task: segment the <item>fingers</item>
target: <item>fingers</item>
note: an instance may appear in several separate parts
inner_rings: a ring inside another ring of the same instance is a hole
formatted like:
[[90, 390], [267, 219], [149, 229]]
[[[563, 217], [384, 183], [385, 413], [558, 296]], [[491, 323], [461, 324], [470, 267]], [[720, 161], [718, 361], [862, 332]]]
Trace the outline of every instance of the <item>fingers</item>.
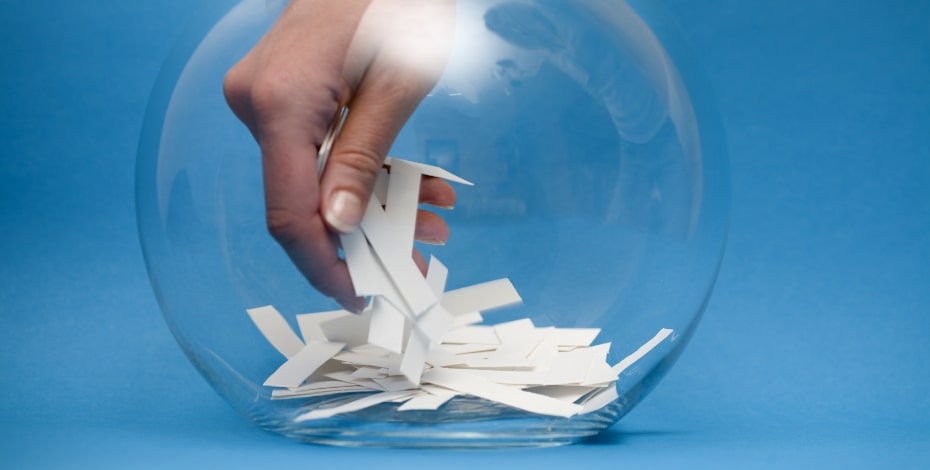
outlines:
[[424, 176], [421, 182], [419, 198], [419, 203], [427, 204], [444, 209], [450, 209], [454, 207], [456, 200], [456, 193], [452, 186], [446, 181], [439, 178], [428, 176]]
[[295, 135], [289, 136], [282, 132], [274, 134], [266, 134], [262, 146], [267, 225], [269, 232], [284, 249], [295, 265], [314, 287], [324, 294], [331, 297], [348, 309], [357, 311], [364, 308], [364, 299], [356, 298], [345, 262], [339, 258], [336, 240], [328, 230], [318, 211], [318, 190], [315, 163], [315, 152], [312, 146], [301, 143], [303, 139]]
[[[403, 1], [380, 0], [373, 14], [365, 14], [369, 1], [338, 2], [308, 1], [292, 2], [260, 43], [227, 74], [223, 92], [233, 112], [247, 126], [261, 146], [268, 230], [312, 285], [347, 308], [359, 311], [365, 303], [355, 296], [345, 263], [338, 256], [338, 244], [333, 232], [351, 232], [357, 228], [385, 156], [404, 123], [436, 81], [448, 50], [454, 6], [446, 0], [421, 0], [416, 6]], [[333, 149], [321, 180], [316, 169], [317, 151], [338, 105], [348, 101], [352, 111]], [[447, 182], [427, 177], [421, 186], [420, 202], [447, 208], [455, 204], [455, 193]], [[419, 211], [415, 236], [418, 240], [442, 244], [448, 237], [448, 227], [437, 215]], [[363, 14], [376, 26], [361, 26]], [[415, 254], [418, 266], [425, 269], [425, 259]], [[359, 46], [355, 48], [354, 32], [359, 31]], [[414, 45], [426, 49], [413, 52]]]
[[251, 73], [249, 61], [244, 59], [242, 68], [233, 68], [227, 76], [225, 91], [231, 107], [250, 129], [261, 147], [267, 226], [270, 233], [283, 248], [298, 269], [318, 291], [333, 298], [347, 309], [358, 310], [364, 308], [364, 300], [356, 297], [345, 264], [338, 256], [338, 246], [319, 213], [319, 188], [316, 168], [317, 150], [337, 104], [339, 91], [332, 87], [315, 87], [312, 93], [307, 93], [291, 71], [271, 69], [262, 74]]
[[364, 300], [355, 296], [346, 265], [338, 256], [338, 246], [319, 213], [319, 187], [316, 167], [317, 149], [337, 105], [338, 93], [335, 89], [316, 88], [314, 94], [295, 90], [294, 78], [286, 72], [279, 71], [273, 74], [253, 77], [247, 94], [251, 111], [243, 121], [249, 125], [261, 147], [267, 224], [269, 232], [284, 249], [295, 265], [315, 288], [352, 311], [364, 308]]
[[447, 241], [450, 235], [450, 229], [443, 219], [434, 213], [422, 210], [419, 210], [416, 217], [416, 225], [414, 234], [414, 238], [418, 241], [434, 245], [444, 245]]
[[321, 193], [324, 218], [331, 229], [341, 233], [348, 233], [356, 229], [361, 219], [383, 162], [391, 145], [402, 127], [432, 85], [408, 76], [401, 70], [391, 69], [375, 70], [359, 88], [350, 104], [351, 111], [335, 144], [324, 171], [321, 183]]
[[339, 103], [347, 98], [348, 86], [341, 78], [346, 50], [367, 2], [304, 1], [291, 3], [273, 27], [252, 50], [226, 74], [223, 90], [230, 108], [249, 129], [260, 146], [262, 155], [267, 225], [269, 231], [284, 249], [299, 270], [316, 289], [353, 311], [364, 307], [363, 300], [355, 296], [345, 263], [339, 259], [337, 242], [320, 215], [319, 181], [316, 169], [317, 151]]
[[[321, 182], [322, 212], [329, 227], [338, 232], [347, 233], [356, 229], [361, 219], [379, 171], [390, 147], [403, 125], [437, 81], [449, 53], [454, 23], [454, 3], [449, 1], [423, 0], [413, 3], [408, 1], [380, 0], [372, 2], [359, 24], [349, 49], [343, 71], [346, 82], [355, 91], [349, 105], [351, 111], [331, 154]], [[448, 195], [440, 190], [439, 201], [445, 201]]]

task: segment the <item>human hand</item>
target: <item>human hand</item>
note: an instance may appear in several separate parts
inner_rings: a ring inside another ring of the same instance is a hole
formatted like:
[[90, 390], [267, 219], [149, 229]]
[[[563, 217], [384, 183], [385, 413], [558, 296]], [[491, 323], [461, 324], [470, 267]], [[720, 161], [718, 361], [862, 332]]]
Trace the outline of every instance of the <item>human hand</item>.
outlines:
[[[228, 104], [239, 119], [248, 127], [261, 148], [267, 228], [312, 285], [350, 310], [362, 310], [365, 299], [356, 298], [344, 260], [339, 259], [336, 233], [347, 233], [357, 229], [383, 161], [399, 131], [442, 72], [450, 48], [454, 23], [454, 0], [293, 0], [272, 28], [250, 52], [228, 72], [223, 88]], [[330, 154], [322, 179], [317, 173], [318, 151], [332, 120], [341, 105], [348, 105], [352, 110]], [[440, 217], [422, 210], [417, 215], [416, 239], [426, 242], [444, 243], [450, 232]], [[454, 190], [444, 181], [433, 178], [422, 179], [420, 202], [451, 208], [455, 200]]]

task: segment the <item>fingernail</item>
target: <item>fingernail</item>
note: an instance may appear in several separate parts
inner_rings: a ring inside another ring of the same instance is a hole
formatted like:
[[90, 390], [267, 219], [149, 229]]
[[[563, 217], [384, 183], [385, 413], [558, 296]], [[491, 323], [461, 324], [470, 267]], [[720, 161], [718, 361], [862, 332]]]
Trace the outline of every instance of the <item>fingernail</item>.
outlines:
[[438, 238], [429, 237], [425, 237], [417, 240], [419, 241], [430, 245], [443, 246], [446, 244], [446, 241]]
[[349, 233], [355, 230], [360, 222], [362, 216], [361, 212], [362, 208], [361, 201], [355, 194], [345, 190], [340, 190], [333, 195], [332, 200], [324, 216], [328, 224], [333, 228], [342, 233]]

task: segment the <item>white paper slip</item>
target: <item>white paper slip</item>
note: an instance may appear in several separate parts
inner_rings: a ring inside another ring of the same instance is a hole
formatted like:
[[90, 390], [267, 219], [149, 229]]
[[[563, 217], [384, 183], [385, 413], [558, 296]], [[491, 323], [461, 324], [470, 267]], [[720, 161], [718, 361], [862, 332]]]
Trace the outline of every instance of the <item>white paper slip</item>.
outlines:
[[600, 328], [553, 328], [552, 333], [556, 339], [556, 343], [560, 346], [573, 346], [577, 347], [584, 346], [590, 346], [596, 338], [600, 332]]
[[633, 353], [626, 357], [613, 367], [614, 373], [618, 376], [631, 365], [647, 354], [672, 334], [673, 330], [665, 328], [660, 330], [653, 338], [639, 348]]
[[273, 306], [265, 306], [246, 310], [248, 314], [259, 330], [274, 348], [278, 350], [281, 354], [288, 358], [300, 352], [304, 345], [303, 341], [299, 338], [281, 314]]
[[431, 255], [429, 262], [427, 271], [426, 280], [432, 291], [440, 299], [444, 293], [448, 274], [448, 268], [444, 265], [435, 257]]
[[435, 368], [426, 372], [423, 377], [424, 382], [433, 384], [492, 401], [534, 413], [553, 416], [570, 417], [582, 411], [583, 407], [546, 396], [504, 386], [470, 374], [441, 368]]
[[359, 229], [350, 233], [339, 235], [340, 242], [356, 295], [362, 297], [384, 294], [384, 287], [380, 279], [378, 264], [365, 236]]
[[413, 390], [418, 388], [418, 385], [412, 383], [403, 376], [390, 376], [382, 378], [377, 378], [371, 379], [386, 391]]
[[468, 314], [476, 311], [480, 312], [522, 303], [521, 298], [509, 279], [504, 278], [445, 292], [440, 302], [448, 311], [454, 315]]
[[531, 319], [527, 318], [497, 324], [493, 327], [496, 334], [502, 343], [517, 341], [522, 341], [526, 335], [532, 335], [536, 332], [536, 328]]
[[390, 156], [385, 159], [384, 164], [386, 166], [393, 166], [394, 162], [399, 161], [403, 161], [419, 170], [422, 175], [437, 177], [449, 181], [471, 186], [474, 184], [444, 169], [423, 163], [403, 160]]
[[294, 422], [301, 422], [311, 420], [328, 418], [337, 415], [361, 410], [373, 406], [400, 398], [409, 397], [419, 393], [415, 391], [397, 391], [393, 392], [383, 392], [366, 396], [337, 407], [314, 410], [296, 417]]
[[408, 253], [413, 249], [414, 235], [418, 208], [421, 173], [416, 167], [403, 160], [395, 160], [391, 167], [385, 204], [385, 215], [391, 224], [391, 230], [393, 235], [392, 244], [397, 250]]
[[430, 342], [424, 333], [415, 328], [411, 330], [402, 360], [400, 365], [399, 372], [410, 382], [414, 385], [419, 385], [423, 371]]
[[482, 378], [494, 383], [504, 385], [513, 385], [522, 387], [542, 385], [546, 385], [546, 372], [527, 370], [514, 370], [480, 369], [471, 368], [463, 369], [458, 369], [454, 367], [448, 367], [442, 369], [451, 370], [460, 370], [469, 374], [469, 375]]
[[[472, 184], [438, 167], [390, 158], [384, 163], [392, 169], [380, 171], [358, 231], [339, 237], [356, 295], [372, 297], [368, 306], [359, 316], [343, 310], [297, 315], [298, 336], [285, 318], [271, 306], [248, 309], [251, 320], [274, 348], [287, 358], [265, 381], [273, 399], [290, 399], [365, 392], [369, 394], [337, 399], [341, 405], [301, 413], [297, 421], [324, 419], [378, 405], [421, 413], [442, 412], [443, 405], [456, 396], [466, 395], [542, 415], [568, 417], [600, 409], [618, 399], [618, 375], [671, 336], [671, 330], [664, 330], [615, 366], [606, 363], [611, 343], [593, 344], [601, 330], [590, 328], [537, 327], [529, 317], [485, 326], [483, 312], [522, 303], [521, 297], [507, 278], [447, 291], [451, 270], [431, 256], [425, 277], [411, 257], [422, 176], [426, 175], [464, 184]], [[548, 321], [544, 312], [537, 312], [537, 319]], [[472, 262], [481, 263], [481, 257], [476, 255]], [[308, 400], [304, 406], [319, 406]]]
[[412, 411], [416, 410], [425, 411], [433, 411], [438, 409], [448, 401], [455, 397], [455, 393], [454, 392], [444, 395], [436, 395], [429, 393], [422, 393], [413, 397], [400, 406], [398, 407], [398, 411]]
[[398, 237], [393, 231], [390, 220], [383, 209], [376, 204], [369, 204], [361, 221], [360, 226], [372, 247], [378, 259], [406, 304], [414, 315], [424, 311], [437, 302], [438, 300], [410, 256], [410, 250], [398, 250]]
[[566, 402], [573, 403], [593, 391], [601, 389], [601, 387], [581, 386], [553, 385], [547, 385], [525, 389], [526, 391], [543, 395]]
[[416, 320], [416, 328], [420, 330], [432, 343], [440, 343], [450, 330], [454, 321], [454, 317], [440, 304], [436, 304], [429, 309]]
[[500, 343], [493, 327], [477, 325], [453, 329], [448, 332], [443, 339], [443, 343], [450, 344], [480, 344], [499, 345]]
[[372, 299], [371, 308], [371, 320], [368, 332], [368, 343], [398, 354], [402, 353], [405, 334], [405, 327], [407, 319], [401, 311], [397, 309], [389, 302], [381, 298], [377, 298]]
[[345, 372], [336, 372], [327, 374], [327, 378], [333, 379], [357, 386], [363, 387], [369, 390], [379, 391], [383, 391], [386, 389], [378, 383], [375, 379], [367, 378], [356, 378], [351, 373]]
[[348, 393], [354, 393], [371, 392], [370, 389], [349, 384], [339, 387], [305, 391], [301, 392], [291, 392], [287, 389], [276, 389], [272, 391], [272, 400], [279, 400], [298, 399], [316, 397]]
[[378, 356], [358, 353], [356, 352], [347, 351], [338, 354], [333, 358], [335, 359], [348, 364], [352, 364], [360, 366], [365, 366], [377, 368], [383, 368], [387, 369], [399, 362], [399, 358], [393, 358], [389, 356]]
[[547, 369], [552, 362], [559, 353], [559, 348], [556, 343], [556, 339], [551, 335], [547, 335], [543, 340], [539, 342], [534, 350], [529, 354], [528, 358], [536, 364], [542, 369]]
[[457, 355], [468, 354], [493, 351], [497, 348], [497, 344], [471, 343], [458, 344], [454, 343], [447, 343], [445, 342], [436, 346], [431, 350], [440, 350], [450, 354]]
[[469, 312], [467, 313], [454, 315], [453, 328], [456, 328], [480, 323], [484, 321], [482, 314], [476, 311], [474, 312]]
[[317, 341], [310, 341], [296, 354], [290, 358], [271, 375], [265, 380], [264, 385], [278, 387], [298, 387], [315, 371], [327, 361], [338, 353], [346, 344], [340, 343]]
[[521, 370], [533, 370], [536, 366], [536, 362], [528, 358], [508, 356], [493, 356], [485, 358], [465, 359], [457, 364], [461, 368], [484, 369]]
[[300, 314], [296, 316], [299, 329], [304, 341], [309, 341], [313, 340], [320, 341], [329, 341], [320, 325], [322, 322], [338, 318], [355, 315], [345, 310], [332, 311], [304, 314]]
[[319, 323], [325, 337], [330, 341], [346, 343], [349, 347], [353, 347], [367, 343], [367, 336], [368, 329], [371, 319], [371, 313], [369, 309], [358, 315], [352, 314], [343, 316], [339, 316], [325, 320]]
[[617, 391], [615, 386], [608, 386], [588, 399], [584, 404], [582, 414], [590, 413], [598, 410], [608, 405], [619, 398]]
[[359, 379], [366, 378], [370, 379], [373, 378], [382, 378], [387, 376], [387, 369], [380, 368], [366, 367], [361, 367], [350, 373], [351, 377]]
[[593, 362], [599, 359], [598, 354], [593, 350], [588, 348], [565, 352], [558, 353], [551, 363], [542, 383], [546, 385], [571, 384], [581, 384], [585, 382], [589, 370]]
[[431, 347], [428, 351], [426, 359], [427, 364], [438, 367], [462, 365], [465, 359], [458, 355], [449, 352], [439, 347]]
[[287, 399], [304, 397], [329, 395], [339, 393], [366, 391], [371, 391], [369, 388], [361, 387], [357, 385], [336, 380], [325, 380], [292, 388], [277, 388], [272, 391], [272, 399]]
[[372, 198], [370, 202], [383, 205], [387, 198], [387, 189], [390, 176], [386, 168], [382, 167], [379, 171], [372, 193]]

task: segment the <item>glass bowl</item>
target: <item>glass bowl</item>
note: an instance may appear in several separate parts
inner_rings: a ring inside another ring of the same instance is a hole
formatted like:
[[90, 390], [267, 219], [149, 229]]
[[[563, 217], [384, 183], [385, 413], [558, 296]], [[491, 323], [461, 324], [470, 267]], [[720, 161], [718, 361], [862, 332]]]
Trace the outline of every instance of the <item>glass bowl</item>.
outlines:
[[192, 363], [223, 398], [258, 426], [299, 440], [324, 444], [431, 447], [544, 446], [575, 442], [610, 427], [642, 400], [674, 363], [694, 331], [711, 293], [725, 245], [728, 204], [727, 164], [722, 134], [710, 97], [672, 24], [654, 1], [458, 0], [454, 49], [440, 81], [407, 122], [390, 151], [393, 156], [439, 166], [476, 183], [474, 187], [459, 187], [455, 210], [441, 212], [453, 234], [446, 246], [419, 246], [424, 255], [436, 255], [449, 269], [448, 286], [453, 289], [506, 276], [522, 296], [523, 304], [484, 314], [490, 325], [529, 317], [537, 327], [600, 328], [597, 343], [611, 343], [607, 363], [617, 364], [666, 327], [674, 332], [608, 385], [616, 394], [593, 411], [564, 418], [537, 414], [467, 395], [458, 396], [435, 411], [400, 412], [395, 402], [318, 420], [296, 419], [309, 410], [324, 409], [348, 398], [341, 395], [274, 401], [264, 381], [283, 361], [246, 314], [247, 309], [273, 304], [296, 332], [296, 315], [339, 308], [307, 283], [265, 229], [260, 153], [248, 130], [230, 113], [222, 94], [223, 74], [251, 48], [282, 12], [284, 1], [213, 1], [198, 11], [165, 64], [152, 93], [140, 143], [137, 167], [137, 224], [152, 285], [169, 328]]

